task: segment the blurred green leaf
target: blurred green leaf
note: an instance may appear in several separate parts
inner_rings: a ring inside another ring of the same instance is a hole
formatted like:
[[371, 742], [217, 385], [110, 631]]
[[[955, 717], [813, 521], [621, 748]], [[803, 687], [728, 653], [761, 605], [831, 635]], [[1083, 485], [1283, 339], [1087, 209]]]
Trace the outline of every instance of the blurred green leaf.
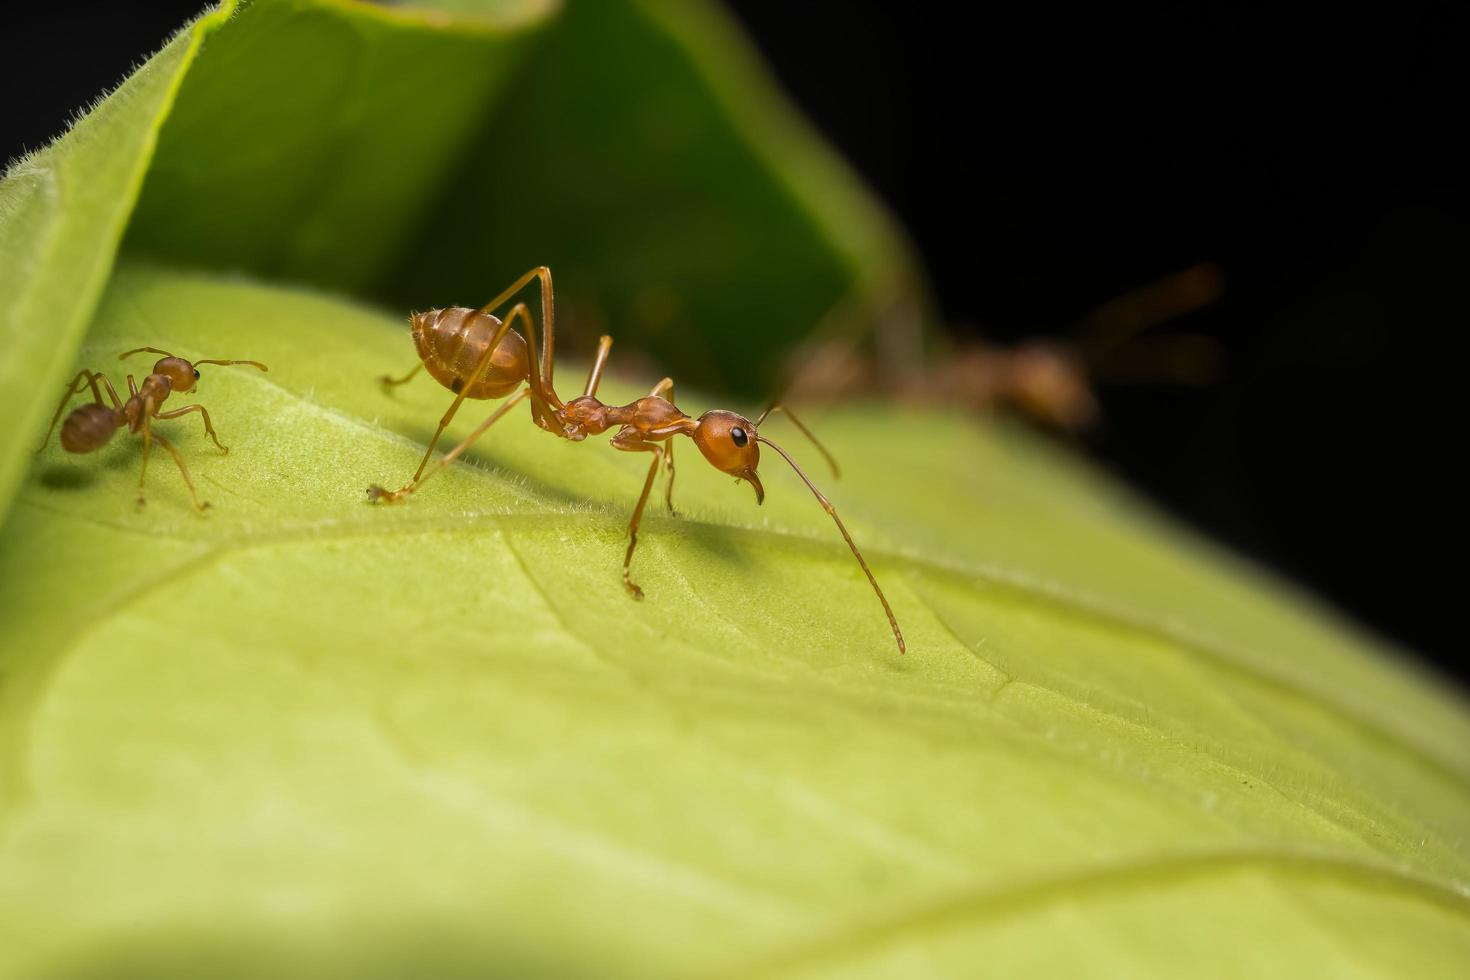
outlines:
[[[213, 510], [196, 517], [167, 458], [152, 464], [148, 507], [133, 506], [139, 444], [128, 437], [94, 457], [41, 456], [0, 539], [5, 686], [0, 689], [0, 975], [8, 976], [637, 975], [909, 976], [986, 971], [1002, 975], [1453, 976], [1470, 956], [1468, 722], [1463, 708], [1342, 629], [1268, 597], [1278, 591], [1163, 528], [1104, 481], [1018, 436], [939, 415], [856, 407], [813, 419], [850, 471], [831, 491], [887, 588], [912, 647], [897, 656], [878, 605], [828, 520], [793, 476], [767, 460], [765, 508], [681, 447], [676, 519], [651, 513], [634, 568], [649, 598], [628, 600], [618, 578], [627, 516], [645, 466], [641, 457], [547, 438], [519, 410], [419, 497], [391, 508], [367, 505], [362, 488], [409, 474], [449, 395], [426, 379], [385, 394], [371, 377], [413, 363], [404, 323], [327, 296], [132, 266], [114, 277], [82, 361], [109, 370], [115, 351], [150, 342], [189, 355], [260, 357], [272, 372], [207, 367], [198, 393], [232, 452], [220, 457], [191, 418], [169, 422]], [[486, 409], [475, 403], [450, 432], [466, 432]]]
[[520, 270], [544, 263], [556, 268], [567, 322], [589, 339], [609, 328], [687, 382], [769, 396], [785, 355], [845, 301], [849, 325], [913, 292], [908, 253], [881, 210], [778, 96], [728, 20], [709, 4], [687, 0], [596, 0], [559, 6], [547, 0], [470, 4], [481, 16], [452, 18], [412, 8], [364, 9], [313, 0], [275, 0], [250, 6], [203, 50], [165, 127], [127, 243], [128, 249], [164, 259], [324, 285], [414, 308], [482, 303]]
[[[414, 308], [480, 303], [522, 268], [549, 263], [557, 269], [567, 336], [591, 339], [606, 328], [686, 381], [748, 394], [771, 395], [787, 355], [815, 331], [862, 329], [885, 310], [913, 308], [916, 277], [906, 247], [881, 209], [775, 93], [732, 25], [713, 6], [692, 0], [599, 0], [562, 9], [554, 0], [477, 0], [440, 7], [375, 5], [337, 0], [258, 0], [214, 11], [182, 34], [63, 140], [15, 166], [0, 188], [0, 332], [9, 354], [0, 372], [28, 434], [46, 410], [40, 393], [62, 383], [127, 224], [124, 252], [197, 268], [245, 271]], [[23, 438], [0, 435], [0, 501], [7, 501], [20, 471]]]
[[194, 57], [202, 37], [224, 21], [229, 4], [188, 27], [50, 147], [10, 164], [0, 185], [0, 350], [0, 386], [7, 394], [13, 425], [0, 427], [0, 518], [24, 469], [24, 456], [50, 394], [61, 383], [103, 288], [150, 157], [159, 126], [171, 106], [181, 78]]
[[[686, 411], [713, 407], [686, 382], [765, 393], [784, 353], [843, 308], [855, 325], [913, 299], [911, 260], [880, 210], [783, 105], [722, 16], [706, 4], [627, 0], [571, 4], [454, 2], [454, 11], [318, 0], [265, 0], [207, 14], [52, 147], [16, 165], [0, 187], [0, 372], [15, 418], [0, 437], [0, 500], [8, 502], [64, 382], [80, 363], [118, 375], [117, 351], [147, 343], [194, 356], [261, 358], [272, 370], [208, 368], [198, 393], [232, 452], [220, 457], [191, 418], [167, 422], [213, 510], [196, 517], [167, 455], [152, 461], [147, 509], [133, 506], [140, 447], [125, 434], [96, 456], [41, 455], [0, 532], [0, 977], [824, 975], [1461, 975], [1470, 953], [1470, 719], [1462, 702], [1271, 581], [1161, 524], [1098, 475], [1015, 433], [940, 414], [857, 406], [812, 419], [847, 467], [832, 494], [890, 594], [912, 648], [899, 658], [866, 581], [806, 489], [768, 458], [764, 509], [681, 446], [677, 520], [651, 511], [634, 569], [649, 599], [627, 600], [618, 578], [627, 519], [646, 460], [547, 438], [518, 412], [416, 500], [370, 508], [362, 488], [408, 476], [449, 397], [425, 378], [386, 395], [370, 379], [414, 363], [398, 309], [482, 301], [529, 265], [550, 260], [561, 288], [564, 363], [611, 329], [616, 370], [653, 355], [675, 370]], [[646, 391], [652, 371], [607, 386], [610, 398]], [[464, 434], [487, 409], [473, 404], [450, 432]]]

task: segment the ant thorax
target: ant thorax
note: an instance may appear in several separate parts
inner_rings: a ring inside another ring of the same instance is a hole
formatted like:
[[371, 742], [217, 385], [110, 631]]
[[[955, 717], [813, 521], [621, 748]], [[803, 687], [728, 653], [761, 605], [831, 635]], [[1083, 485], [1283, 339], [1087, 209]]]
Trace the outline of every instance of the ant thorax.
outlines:
[[155, 410], [164, 403], [172, 389], [168, 378], [160, 374], [149, 374], [141, 383], [138, 393], [130, 398], [124, 403], [122, 411], [130, 432], [137, 433], [142, 426], [146, 413], [145, 408], [151, 399]]
[[564, 437], [572, 441], [581, 441], [589, 435], [598, 435], [615, 426], [631, 426], [647, 436], [658, 437], [689, 418], [664, 397], [647, 396], [625, 406], [606, 406], [594, 396], [584, 395], [572, 400], [556, 413], [562, 424]]
[[610, 427], [609, 415], [610, 409], [593, 396], [584, 395], [572, 400], [555, 414], [562, 425], [562, 436], [571, 441], [580, 442], [590, 435], [602, 434]]

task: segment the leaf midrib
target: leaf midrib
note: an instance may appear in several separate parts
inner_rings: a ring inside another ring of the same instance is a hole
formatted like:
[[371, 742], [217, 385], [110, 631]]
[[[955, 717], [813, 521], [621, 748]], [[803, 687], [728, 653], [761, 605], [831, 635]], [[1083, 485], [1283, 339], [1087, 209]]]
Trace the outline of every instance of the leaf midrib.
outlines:
[[1273, 850], [1240, 850], [1174, 854], [1148, 861], [1132, 861], [1087, 869], [1082, 872], [1013, 883], [956, 895], [932, 904], [893, 912], [889, 916], [843, 925], [830, 934], [741, 966], [737, 971], [710, 973], [710, 977], [778, 976], [872, 952], [915, 936], [961, 928], [987, 927], [999, 921], [1039, 911], [1057, 902], [1091, 902], [1125, 892], [1165, 888], [1218, 874], [1258, 873], [1312, 881], [1332, 881], [1361, 890], [1387, 891], [1437, 906], [1470, 921], [1470, 893], [1388, 864], [1355, 860], [1332, 854], [1315, 854]]

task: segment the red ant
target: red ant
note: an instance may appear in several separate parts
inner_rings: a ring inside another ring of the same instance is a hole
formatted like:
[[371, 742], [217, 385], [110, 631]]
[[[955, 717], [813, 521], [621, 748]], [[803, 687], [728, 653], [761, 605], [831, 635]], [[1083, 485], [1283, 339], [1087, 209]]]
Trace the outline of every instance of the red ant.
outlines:
[[[367, 490], [372, 501], [394, 502], [410, 494], [450, 464], [521, 400], [530, 398], [533, 422], [545, 430], [575, 443], [618, 426], [610, 445], [624, 452], [650, 452], [654, 456], [631, 520], [622, 581], [634, 598], [642, 598], [643, 590], [630, 579], [630, 567], [645, 506], [660, 466], [668, 466], [665, 502], [671, 514], [674, 471], [672, 436], [687, 435], [714, 468], [752, 484], [759, 505], [765, 494], [758, 475], [759, 443], [768, 445], [790, 464], [835, 523], [881, 601], [901, 654], [907, 649], [895, 615], [869, 567], [834, 508], [784, 449], [757, 432], [771, 412], [782, 411], [814, 442], [837, 474], [835, 462], [805, 426], [777, 402], [753, 422], [731, 411], [711, 410], [694, 420], [673, 405], [673, 380], [665, 377], [646, 396], [624, 406], [608, 406], [595, 397], [613, 338], [602, 336], [582, 394], [566, 402], [559, 397], [553, 385], [554, 339], [554, 305], [551, 271], [543, 265], [528, 272], [496, 298], [478, 310], [460, 307], [431, 310], [411, 316], [411, 332], [421, 362], [401, 378], [381, 377], [385, 385], [405, 384], [422, 368], [455, 394], [410, 483], [393, 492], [376, 485]], [[423, 473], [438, 441], [466, 398], [497, 399], [511, 396], [427, 474]], [[544, 336], [538, 363], [535, 324], [526, 303], [516, 303], [502, 320], [491, 314], [533, 279], [539, 279]], [[518, 318], [524, 323], [525, 337], [511, 326]]]
[[[95, 403], [82, 406], [70, 413], [62, 426], [61, 443], [66, 451], [79, 454], [96, 451], [108, 443], [117, 430], [125, 426], [134, 434], [142, 433], [143, 457], [139, 480], [138, 505], [145, 505], [144, 483], [152, 440], [156, 440], [168, 451], [178, 466], [197, 510], [202, 511], [210, 505], [198, 499], [194, 484], [179, 452], [169, 440], [152, 430], [151, 420], [177, 418], [192, 412], [200, 413], [207, 434], [221, 451], [227, 454], [229, 449], [219, 442], [207, 410], [197, 403], [166, 412], [159, 411], [171, 392], [193, 393], [200, 375], [196, 365], [209, 364], [228, 365], [247, 364], [267, 372], [267, 366], [257, 361], [208, 359], [193, 362], [152, 347], [140, 347], [119, 355], [120, 360], [142, 351], [163, 355], [139, 387], [132, 374], [126, 375], [130, 397], [126, 402], [121, 401], [109, 379], [102, 373], [84, 369], [71, 382], [56, 411], [38, 453], [45, 448], [68, 402], [85, 387], [90, 386]], [[113, 406], [109, 409], [103, 401], [98, 380], [106, 389]]]
[[[1047, 432], [1079, 438], [1099, 425], [1101, 416], [1094, 383], [1163, 383], [1196, 387], [1214, 383], [1220, 372], [1224, 352], [1210, 337], [1192, 334], [1152, 337], [1141, 336], [1151, 328], [1216, 302], [1224, 290], [1224, 272], [1213, 263], [1200, 263], [1105, 302], [1079, 322], [1069, 336], [1031, 339], [1009, 347], [975, 340], [951, 347], [932, 369], [923, 370], [916, 364], [894, 371], [894, 363], [909, 359], [896, 356], [863, 358], [849, 343], [830, 342], [810, 344], [793, 366], [794, 382], [787, 390], [804, 399], [826, 399], [870, 393], [877, 389], [908, 400], [957, 404], [979, 410], [1006, 409]], [[914, 346], [906, 328], [912, 317], [895, 317], [880, 329], [879, 346], [890, 352]]]

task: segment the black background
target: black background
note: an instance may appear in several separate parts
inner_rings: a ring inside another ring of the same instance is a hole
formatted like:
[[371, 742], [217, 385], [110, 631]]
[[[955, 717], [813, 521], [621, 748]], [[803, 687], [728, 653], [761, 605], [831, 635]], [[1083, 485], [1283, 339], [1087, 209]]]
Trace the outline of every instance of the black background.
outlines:
[[[1101, 390], [1106, 425], [1088, 450], [1170, 510], [1211, 535], [1305, 583], [1354, 617], [1409, 646], [1463, 680], [1470, 675], [1458, 632], [1463, 494], [1456, 470], [1465, 442], [1459, 393], [1469, 381], [1458, 343], [1470, 319], [1470, 201], [1466, 178], [1467, 21], [1460, 4], [1383, 4], [1371, 13], [1269, 9], [1201, 2], [1072, 10], [931, 3], [741, 2], [732, 6], [790, 94], [895, 211], [921, 251], [950, 330], [1006, 341], [1066, 331], [1101, 302], [1205, 259], [1220, 264], [1227, 279], [1223, 300], [1164, 328], [1211, 335], [1228, 351], [1228, 374], [1209, 389], [1114, 385]], [[8, 56], [1, 61], [0, 156], [39, 146], [200, 7], [197, 3], [88, 3], [10, 10]]]

